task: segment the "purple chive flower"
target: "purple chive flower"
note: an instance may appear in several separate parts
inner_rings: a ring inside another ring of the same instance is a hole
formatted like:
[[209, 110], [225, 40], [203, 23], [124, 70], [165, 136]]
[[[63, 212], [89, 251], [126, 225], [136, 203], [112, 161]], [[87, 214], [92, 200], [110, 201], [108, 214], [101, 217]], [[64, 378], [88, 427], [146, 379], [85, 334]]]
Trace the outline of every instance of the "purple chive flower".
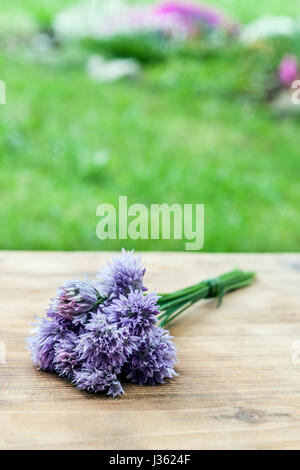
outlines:
[[74, 370], [80, 366], [78, 354], [75, 350], [78, 344], [79, 340], [77, 335], [73, 331], [69, 331], [55, 345], [55, 352], [54, 359], [55, 371], [61, 376], [66, 377], [71, 380], [73, 377]]
[[157, 321], [157, 315], [159, 314], [158, 301], [158, 296], [154, 293], [150, 293], [146, 295], [141, 291], [135, 291], [131, 290], [127, 297], [122, 295], [112, 301], [111, 304], [103, 308], [103, 310], [106, 315], [109, 322], [114, 323], [121, 327], [126, 327], [132, 335], [138, 336], [142, 336], [148, 332], [154, 325]]
[[28, 348], [30, 349], [32, 358], [35, 365], [40, 369], [47, 371], [54, 371], [55, 365], [54, 366], [55, 346], [62, 338], [64, 330], [59, 324], [52, 320], [45, 318], [41, 318], [34, 324], [35, 328], [31, 331], [31, 335], [27, 340]]
[[69, 319], [71, 319], [80, 314], [85, 313], [92, 309], [101, 297], [96, 287], [96, 284], [90, 281], [73, 280], [67, 282], [59, 289], [57, 298], [53, 300], [51, 307], [52, 312], [57, 315]]
[[291, 55], [286, 55], [282, 60], [280, 64], [278, 74], [280, 82], [284, 85], [287, 86], [291, 85], [293, 81], [297, 79], [299, 71], [297, 59], [295, 56]]
[[121, 256], [113, 258], [111, 263], [108, 263], [108, 265], [100, 270], [97, 277], [101, 278], [100, 285], [104, 296], [109, 297], [116, 297], [120, 295], [128, 295], [131, 289], [136, 290], [140, 289], [145, 291], [146, 289], [143, 285], [143, 277], [145, 273], [145, 269], [142, 268], [140, 257], [135, 257], [132, 252], [126, 252], [123, 248]]
[[73, 329], [80, 328], [84, 327], [84, 326], [91, 317], [93, 310], [76, 315], [72, 320], [72, 325]]
[[76, 350], [82, 362], [89, 365], [110, 370], [113, 368], [119, 371], [123, 365], [137, 349], [137, 342], [139, 338], [130, 335], [127, 328], [118, 328], [116, 325], [107, 323], [107, 317], [99, 311], [94, 313], [91, 319], [85, 326], [85, 332], [80, 337]]
[[148, 335], [141, 339], [138, 351], [133, 354], [127, 366], [127, 378], [133, 382], [137, 382], [139, 385], [148, 384], [154, 385], [164, 383], [166, 378], [170, 379], [177, 375], [174, 369], [174, 365], [176, 361], [176, 349], [172, 342], [171, 338], [168, 332], [162, 328], [154, 327]]
[[167, 331], [155, 326], [159, 311], [157, 293], [144, 294], [143, 278], [145, 271], [142, 267], [140, 259], [134, 257], [132, 252], [123, 251], [119, 258], [113, 259], [112, 263], [102, 271], [102, 283], [96, 284], [90, 281], [68, 281], [58, 292], [58, 297], [53, 300], [47, 312], [47, 317], [38, 321], [28, 340], [28, 344], [34, 363], [41, 369], [53, 372], [68, 379], [80, 389], [92, 392], [104, 392], [114, 397], [124, 393], [118, 376], [125, 377], [140, 384], [150, 384], [163, 383], [166, 378], [171, 378], [175, 376], [174, 366], [176, 359], [175, 348]]
[[75, 371], [74, 376], [73, 382], [79, 389], [84, 390], [95, 393], [100, 392], [107, 391], [107, 395], [112, 395], [113, 398], [124, 393], [122, 386], [115, 373], [102, 369], [98, 369], [92, 366], [85, 366], [81, 371]]

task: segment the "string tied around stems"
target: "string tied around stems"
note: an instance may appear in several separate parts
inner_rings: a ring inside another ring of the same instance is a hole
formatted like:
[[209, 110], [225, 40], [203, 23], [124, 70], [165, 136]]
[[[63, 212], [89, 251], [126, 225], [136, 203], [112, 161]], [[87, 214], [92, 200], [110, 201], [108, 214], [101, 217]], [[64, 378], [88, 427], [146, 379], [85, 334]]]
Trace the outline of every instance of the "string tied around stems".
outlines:
[[207, 295], [203, 298], [218, 298], [218, 307], [220, 306], [223, 300], [223, 298], [225, 294], [225, 290], [222, 284], [222, 280], [217, 277], [215, 278], [207, 279], [205, 282], [207, 286], [208, 290]]

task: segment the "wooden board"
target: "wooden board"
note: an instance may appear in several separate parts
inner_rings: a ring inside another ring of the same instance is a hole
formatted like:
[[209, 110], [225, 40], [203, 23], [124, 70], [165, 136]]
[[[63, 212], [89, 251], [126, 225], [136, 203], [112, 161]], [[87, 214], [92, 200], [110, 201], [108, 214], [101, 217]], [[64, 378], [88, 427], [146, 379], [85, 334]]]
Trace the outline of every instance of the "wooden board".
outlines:
[[258, 271], [258, 279], [255, 285], [227, 296], [221, 308], [217, 309], [214, 301], [204, 301], [193, 308], [170, 328], [178, 348], [180, 376], [166, 385], [154, 387], [126, 385], [126, 396], [116, 400], [79, 391], [62, 379], [35, 369], [25, 348], [24, 343], [34, 316], [43, 314], [49, 299], [55, 295], [56, 287], [69, 278], [77, 278], [86, 274], [92, 277], [100, 265], [112, 255], [107, 253], [0, 252], [0, 339], [6, 346], [6, 364], [0, 365], [0, 448], [5, 449], [241, 449], [300, 449], [300, 365], [292, 362], [293, 343], [300, 340], [300, 255], [288, 254], [227, 254], [145, 253], [143, 257], [147, 267], [146, 282], [150, 288], [160, 291], [171, 291], [222, 273], [236, 267]]

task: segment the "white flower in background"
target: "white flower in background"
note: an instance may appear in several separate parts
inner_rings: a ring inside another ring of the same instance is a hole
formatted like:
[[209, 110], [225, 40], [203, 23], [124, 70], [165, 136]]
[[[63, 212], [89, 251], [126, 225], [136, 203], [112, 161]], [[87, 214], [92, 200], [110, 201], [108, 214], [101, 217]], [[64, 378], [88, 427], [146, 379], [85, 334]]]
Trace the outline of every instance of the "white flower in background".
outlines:
[[97, 38], [110, 35], [110, 31], [114, 28], [114, 23], [127, 15], [129, 6], [121, 0], [102, 0], [101, 2], [98, 0], [90, 0], [88, 1], [83, 1], [64, 9], [56, 15], [53, 26], [56, 33], [59, 37], [67, 39], [78, 39], [88, 37]]
[[81, 39], [85, 38], [100, 39], [110, 38], [116, 35], [121, 34], [137, 33], [143, 31], [168, 31], [175, 34], [182, 34], [182, 23], [171, 16], [164, 17], [156, 14], [155, 9], [148, 5], [133, 6], [128, 4], [123, 0], [93, 0], [87, 1], [85, 0], [63, 10], [55, 17], [53, 26], [56, 35], [62, 39]]
[[294, 34], [300, 31], [300, 21], [292, 18], [283, 16], [265, 16], [254, 21], [245, 26], [242, 31], [240, 36], [242, 41], [249, 44], [252, 44], [262, 39], [278, 36], [289, 36]]
[[93, 55], [89, 57], [87, 64], [87, 68], [88, 74], [92, 80], [96, 81], [105, 82], [112, 82], [120, 79], [126, 77], [133, 77], [137, 75], [140, 71], [140, 67], [137, 61], [130, 59], [121, 59], [107, 60], [100, 55]]
[[145, 5], [135, 6], [127, 4], [124, 0], [94, 0], [86, 1], [86, 0], [60, 11], [56, 17], [53, 25], [56, 35], [62, 39], [78, 39], [89, 38], [98, 39], [109, 38], [119, 34], [126, 34], [144, 31], [168, 31], [172, 34], [182, 35], [185, 33], [182, 23], [172, 15], [163, 16], [157, 14], [156, 10], [150, 5]]

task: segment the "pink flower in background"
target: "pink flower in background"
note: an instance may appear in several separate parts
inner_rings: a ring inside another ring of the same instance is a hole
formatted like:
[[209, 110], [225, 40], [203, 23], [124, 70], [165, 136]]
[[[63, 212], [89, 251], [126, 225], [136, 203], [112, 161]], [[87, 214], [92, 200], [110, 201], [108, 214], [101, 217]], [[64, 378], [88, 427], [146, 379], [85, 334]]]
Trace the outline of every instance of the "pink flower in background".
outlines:
[[298, 64], [296, 57], [292, 55], [286, 55], [282, 60], [279, 67], [279, 71], [278, 73], [280, 82], [284, 85], [288, 86], [292, 84], [293, 81], [297, 79], [299, 71]]
[[219, 25], [222, 21], [222, 15], [215, 10], [211, 8], [198, 5], [192, 4], [173, 2], [167, 2], [162, 4], [157, 7], [157, 12], [161, 14], [174, 14], [191, 21], [199, 20], [204, 22], [212, 26]]
[[156, 13], [160, 16], [173, 17], [190, 27], [190, 32], [194, 28], [198, 29], [203, 25], [212, 28], [223, 28], [231, 32], [237, 31], [238, 29], [237, 25], [229, 21], [226, 17], [223, 12], [214, 8], [204, 5], [182, 2], [170, 2], [166, 2], [161, 4], [156, 7]]

